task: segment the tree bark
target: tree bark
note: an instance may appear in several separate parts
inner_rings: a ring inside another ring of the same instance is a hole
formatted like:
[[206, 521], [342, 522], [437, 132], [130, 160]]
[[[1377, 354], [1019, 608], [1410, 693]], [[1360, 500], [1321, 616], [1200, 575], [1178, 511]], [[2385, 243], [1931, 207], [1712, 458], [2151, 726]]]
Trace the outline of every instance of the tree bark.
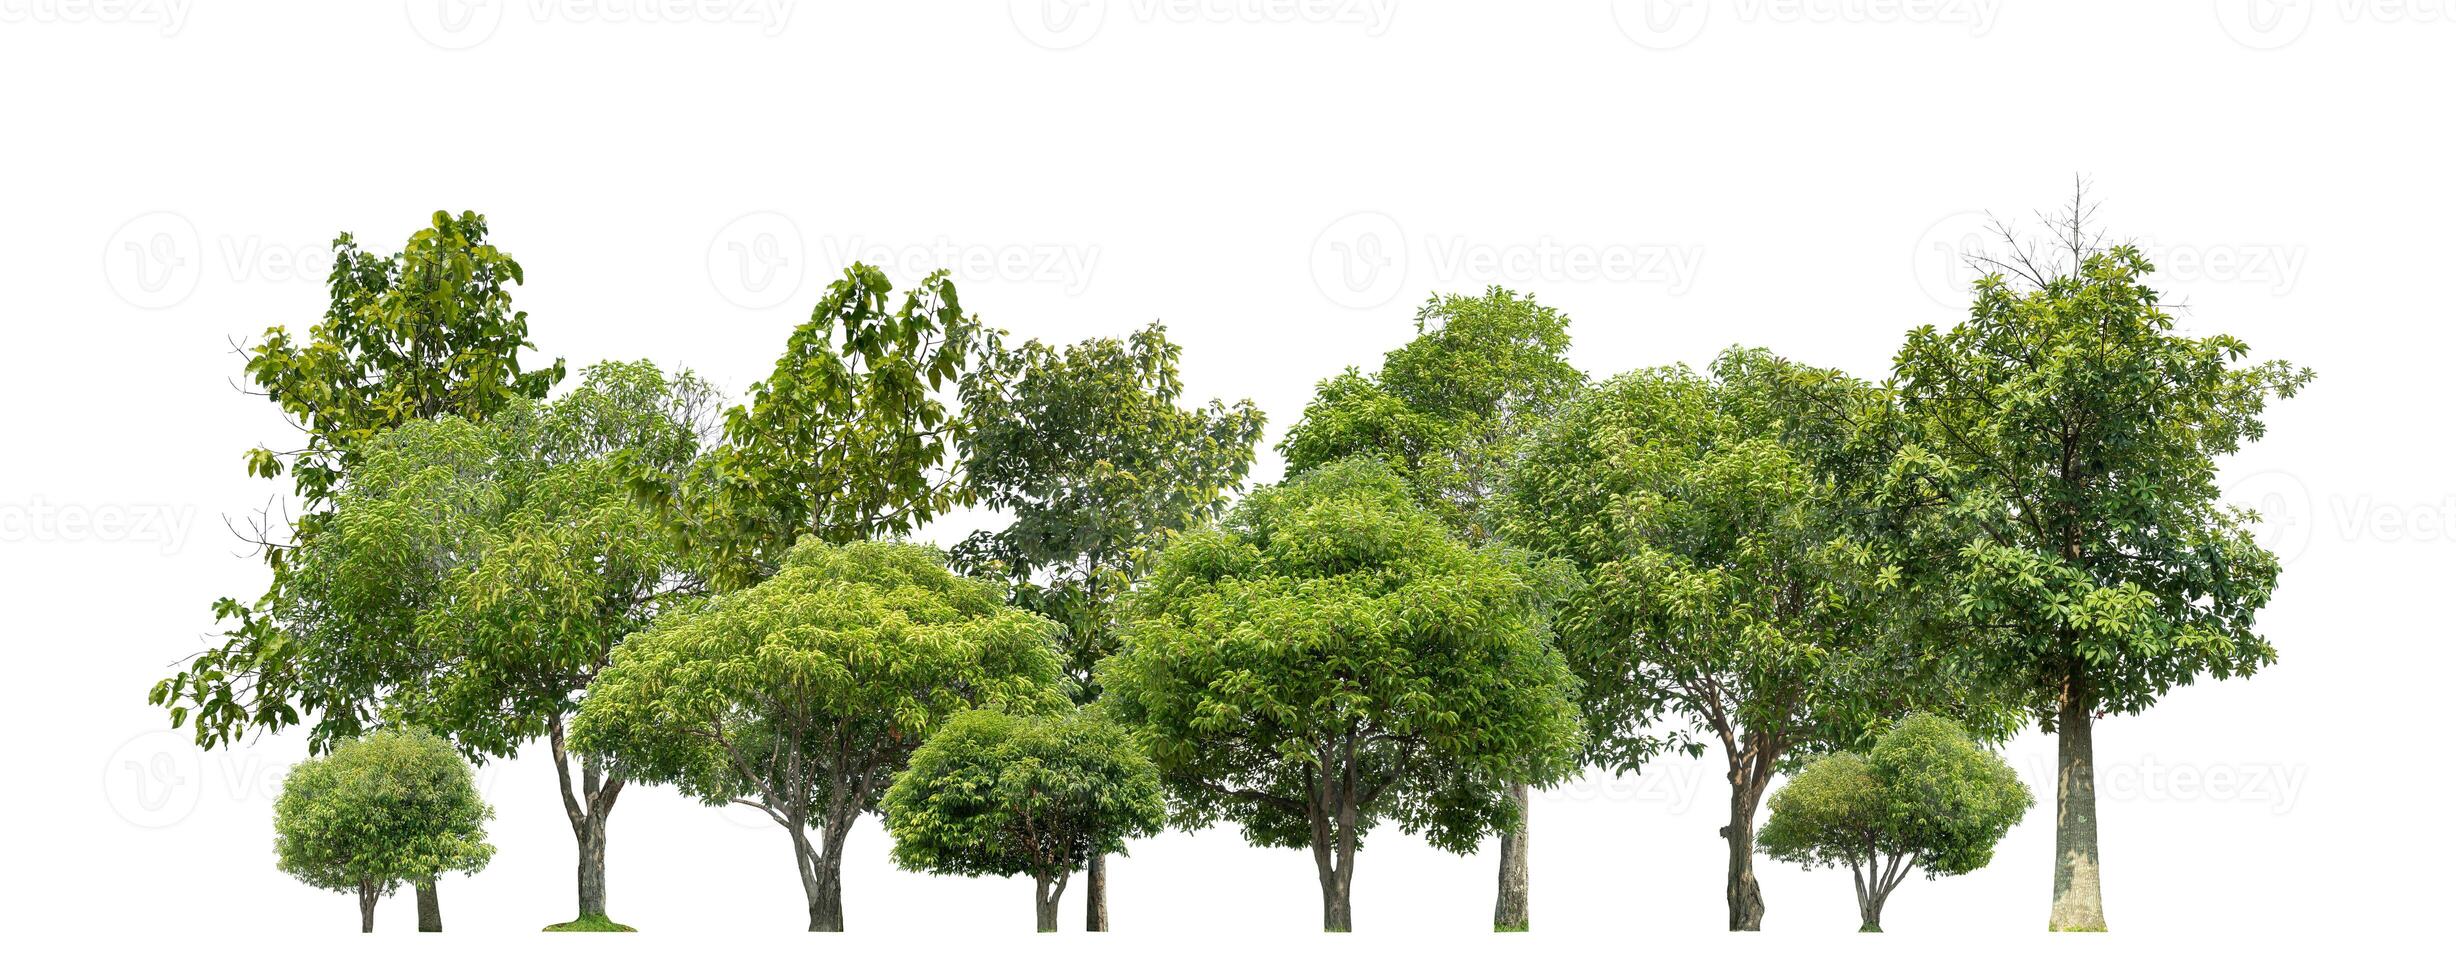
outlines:
[[1037, 931], [1043, 933], [1054, 933], [1059, 931], [1058, 922], [1059, 901], [1067, 883], [1067, 875], [1062, 873], [1055, 875], [1042, 873], [1035, 876], [1035, 918]]
[[1353, 868], [1333, 868], [1326, 850], [1316, 854], [1323, 902], [1323, 928], [1325, 932], [1342, 933], [1352, 932], [1352, 910], [1350, 890], [1351, 876], [1347, 872]]
[[1502, 835], [1500, 843], [1500, 860], [1494, 922], [1494, 931], [1525, 932], [1530, 928], [1528, 851], [1530, 830], [1529, 787], [1524, 783], [1514, 783], [1510, 789], [1519, 820], [1515, 827]]
[[1087, 932], [1109, 932], [1109, 918], [1106, 900], [1107, 893], [1105, 859], [1105, 854], [1095, 854], [1087, 861], [1085, 898], [1086, 904], [1086, 920], [1085, 927]]
[[2049, 929], [2053, 931], [2106, 931], [2101, 899], [2099, 853], [2094, 783], [2093, 708], [2084, 678], [2077, 669], [2067, 674], [2058, 709], [2057, 853]]
[[418, 916], [418, 932], [443, 932], [437, 883], [431, 879], [415, 884]]
[[363, 879], [359, 884], [358, 893], [359, 906], [361, 915], [362, 933], [373, 933], [375, 923], [374, 914], [379, 893], [374, 882]]
[[1728, 845], [1728, 861], [1726, 895], [1729, 931], [1759, 931], [1764, 911], [1761, 890], [1753, 872], [1753, 823], [1761, 787], [1745, 771], [1733, 775], [1729, 823], [1722, 831]]
[[577, 854], [576, 872], [577, 920], [607, 919], [606, 855], [607, 831], [611, 811], [627, 781], [620, 773], [609, 775], [596, 758], [581, 759], [581, 780], [576, 792], [571, 775], [571, 760], [564, 747], [564, 733], [560, 717], [550, 722], [549, 735], [567, 818], [574, 835]]

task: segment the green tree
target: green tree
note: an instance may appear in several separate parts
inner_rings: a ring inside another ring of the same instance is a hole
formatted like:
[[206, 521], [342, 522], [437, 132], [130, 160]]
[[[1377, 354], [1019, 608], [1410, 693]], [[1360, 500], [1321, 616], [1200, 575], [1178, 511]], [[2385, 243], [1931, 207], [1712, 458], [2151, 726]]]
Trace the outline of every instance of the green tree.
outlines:
[[1883, 903], [1915, 867], [1932, 878], [1965, 874], [1988, 865], [1995, 846], [2032, 804], [2033, 799], [2012, 768], [1945, 717], [1921, 713], [1905, 717], [1876, 739], [1868, 754], [1834, 753], [1810, 761], [1769, 799], [1769, 815], [1758, 841], [1769, 857], [1810, 866], [1849, 866], [1852, 871], [1863, 932], [1879, 932]]
[[967, 419], [940, 394], [949, 386], [992, 385], [995, 379], [979, 376], [980, 324], [963, 312], [952, 281], [943, 271], [930, 276], [892, 308], [893, 288], [883, 271], [857, 263], [826, 290], [808, 321], [795, 327], [769, 378], [751, 387], [748, 404], [727, 411], [723, 444], [711, 450], [689, 480], [649, 482], [643, 489], [665, 505], [715, 585], [733, 589], [768, 576], [804, 535], [838, 543], [900, 536], [972, 498], [950, 451], [967, 432]]
[[[1366, 456], [1383, 460], [1406, 479], [1417, 500], [1472, 545], [1491, 542], [1497, 529], [1492, 505], [1506, 474], [1537, 427], [1586, 385], [1585, 375], [1566, 362], [1569, 320], [1557, 311], [1496, 285], [1482, 294], [1435, 296], [1417, 311], [1415, 338], [1387, 354], [1379, 372], [1368, 377], [1353, 369], [1323, 382], [1301, 420], [1288, 431], [1280, 446], [1292, 475], [1339, 458]], [[1521, 818], [1503, 834], [1494, 922], [1497, 930], [1522, 931], [1529, 927], [1527, 785], [1519, 782], [1508, 790]]]
[[594, 678], [574, 724], [573, 741], [581, 751], [615, 758], [633, 778], [672, 785], [712, 806], [738, 802], [759, 809], [790, 834], [812, 931], [842, 931], [841, 859], [845, 837], [861, 812], [875, 811], [890, 779], [917, 745], [954, 714], [974, 706], [1044, 711], [1065, 705], [1051, 623], [1005, 604], [999, 587], [949, 573], [936, 550], [913, 544], [866, 542], [838, 545], [811, 540], [793, 550], [772, 578], [663, 616], [616, 647], [612, 664]]
[[[476, 791], [471, 768], [444, 739], [425, 733], [384, 729], [341, 742], [328, 756], [310, 758], [293, 767], [275, 804], [276, 849], [279, 869], [315, 887], [357, 893], [363, 932], [373, 932], [376, 901], [405, 882], [430, 885], [446, 872], [474, 873], [486, 866], [495, 849], [486, 841], [483, 826], [494, 814]], [[421, 931], [440, 931], [440, 911], [421, 907]]]
[[275, 575], [265, 595], [251, 604], [227, 597], [214, 603], [216, 620], [226, 625], [219, 642], [151, 689], [150, 702], [168, 707], [174, 728], [193, 720], [198, 744], [212, 748], [256, 731], [274, 731], [331, 711], [347, 712], [369, 683], [344, 664], [320, 664], [345, 671], [338, 676], [298, 663], [273, 609], [282, 602], [289, 549], [311, 539], [342, 491], [361, 452], [375, 437], [409, 421], [451, 414], [478, 420], [522, 399], [543, 397], [564, 375], [563, 363], [524, 371], [519, 355], [530, 348], [526, 315], [512, 309], [509, 286], [523, 282], [520, 264], [488, 242], [486, 220], [471, 211], [455, 217], [440, 211], [395, 254], [364, 252], [347, 232], [337, 237], [327, 310], [302, 343], [284, 327], [271, 327], [248, 353], [246, 373], [258, 394], [277, 404], [305, 438], [305, 446], [283, 452], [259, 446], [246, 454], [250, 474], [270, 478], [289, 473], [300, 510], [286, 537], [269, 514], [259, 521], [255, 537]]
[[1906, 565], [1928, 571], [1932, 588], [1952, 602], [1974, 659], [2058, 738], [2057, 851], [2051, 930], [2103, 931], [2091, 727], [2097, 716], [2139, 712], [2177, 685], [2250, 673], [2274, 661], [2277, 651], [2253, 626], [2276, 586], [2280, 563], [2254, 539], [2255, 515], [2220, 503], [2217, 461], [2263, 433], [2268, 400], [2291, 397], [2313, 376], [2280, 361], [2245, 363], [2249, 347], [2233, 336], [2183, 337], [2147, 278], [2153, 266], [2131, 246], [2100, 248], [2082, 231], [2086, 213], [2077, 206], [2058, 230], [2069, 265], [2024, 253], [1977, 283], [1968, 319], [1946, 331], [1926, 325], [1912, 332], [1896, 359], [1895, 376], [1910, 445], [1894, 461], [1896, 498], [1922, 517], [1906, 526]]
[[1165, 819], [1165, 802], [1157, 771], [1124, 729], [1088, 710], [1032, 717], [981, 709], [956, 715], [924, 742], [884, 796], [883, 811], [898, 863], [909, 870], [969, 876], [1031, 875], [1035, 883], [1035, 922], [1039, 932], [1057, 932], [1057, 905], [1072, 872], [1098, 854], [1123, 853], [1127, 839], [1157, 834]]
[[1702, 756], [1709, 740], [1723, 749], [1729, 793], [1727, 911], [1731, 930], [1756, 930], [1765, 908], [1753, 868], [1755, 814], [1764, 793], [1791, 754], [1857, 745], [1879, 720], [1927, 705], [1964, 715], [1993, 735], [2002, 720], [1919, 635], [1918, 597], [1898, 588], [1899, 572], [1881, 562], [1871, 534], [1872, 487], [1855, 481], [1866, 469], [1839, 466], [1884, 405], [1882, 390], [1837, 372], [1808, 368], [1756, 350], [1733, 349], [1705, 376], [1682, 366], [1634, 372], [1606, 382], [1568, 408], [1534, 444], [1511, 479], [1507, 507], [1510, 537], [1575, 565], [1586, 579], [1561, 612], [1559, 628], [1582, 688], [1588, 762], [1626, 773], [1667, 748]]
[[1104, 704], [1139, 735], [1161, 770], [1181, 822], [1193, 827], [1231, 820], [1257, 845], [1310, 848], [1315, 859], [1326, 931], [1349, 931], [1356, 848], [1368, 829], [1387, 819], [1459, 853], [1518, 819], [1505, 790], [1510, 781], [1548, 780], [1569, 769], [1577, 741], [1571, 677], [1547, 642], [1540, 595], [1529, 571], [1507, 554], [1468, 547], [1413, 501], [1405, 482], [1376, 461], [1333, 463], [1245, 498], [1221, 528], [1194, 532], [1171, 543], [1132, 600], [1127, 647], [1100, 665]]
[[[1012, 601], [1064, 626], [1065, 661], [1078, 702], [1089, 702], [1098, 692], [1093, 668], [1120, 646], [1116, 603], [1142, 575], [1151, 554], [1172, 535], [1215, 519], [1227, 495], [1245, 479], [1264, 420], [1250, 402], [1182, 408], [1178, 348], [1156, 323], [1124, 339], [1098, 338], [1058, 349], [1034, 340], [1009, 349], [996, 332], [985, 337], [983, 382], [965, 391], [970, 430], [963, 447], [967, 473], [982, 505], [1013, 515], [1006, 528], [978, 531], [952, 550], [955, 567], [1010, 582]], [[1108, 929], [1104, 851], [1090, 854], [1085, 883], [1087, 930]]]

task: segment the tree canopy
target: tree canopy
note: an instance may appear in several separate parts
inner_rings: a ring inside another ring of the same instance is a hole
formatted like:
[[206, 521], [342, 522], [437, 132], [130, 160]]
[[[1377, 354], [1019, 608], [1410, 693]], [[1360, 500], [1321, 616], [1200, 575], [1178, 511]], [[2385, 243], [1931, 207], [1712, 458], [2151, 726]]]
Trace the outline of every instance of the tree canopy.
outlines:
[[1072, 869], [1085, 866], [1096, 855], [1123, 853], [1127, 840], [1158, 833], [1166, 817], [1158, 771], [1123, 728], [1092, 710], [1028, 716], [978, 709], [954, 716], [925, 741], [890, 787], [882, 804], [897, 864], [912, 870], [969, 876], [1029, 875], [1034, 878], [1036, 923], [1041, 932], [1056, 931], [1056, 906]]
[[1864, 932], [1879, 932], [1883, 903], [1915, 867], [1931, 878], [1965, 874], [1989, 864], [1994, 847], [2034, 802], [2015, 771], [1946, 718], [1918, 712], [1901, 719], [1879, 736], [1866, 754], [1838, 752], [1811, 760], [1769, 799], [1769, 816], [1758, 842], [1770, 857], [1811, 866], [1847, 866], [1852, 870]]
[[[840, 874], [843, 839], [860, 813], [876, 809], [891, 777], [920, 742], [952, 715], [977, 706], [1036, 712], [1065, 705], [1050, 622], [1007, 605], [996, 585], [954, 575], [934, 548], [903, 543], [857, 542], [840, 546], [812, 539], [788, 554], [775, 576], [664, 616], [617, 647], [611, 664], [593, 680], [573, 730], [579, 749], [616, 758], [634, 778], [669, 784], [711, 805], [738, 803], [758, 808], [790, 833], [814, 931], [840, 931], [843, 925]], [[821, 831], [814, 846], [805, 830]]]
[[358, 894], [363, 931], [372, 931], [376, 900], [404, 883], [430, 883], [443, 873], [480, 871], [494, 855], [482, 825], [494, 815], [477, 792], [469, 764], [443, 739], [423, 732], [384, 729], [341, 742], [329, 755], [303, 760], [289, 772], [275, 806], [276, 851], [279, 869], [314, 887]]
[[1182, 824], [1233, 821], [1257, 845], [1311, 848], [1323, 893], [1325, 930], [1347, 931], [1355, 849], [1367, 829], [1389, 820], [1445, 849], [1464, 851], [1517, 818], [1505, 789], [1511, 779], [1544, 781], [1568, 769], [1577, 742], [1570, 675], [1546, 641], [1544, 610], [1529, 572], [1507, 554], [1467, 547], [1413, 500], [1406, 484], [1382, 463], [1354, 459], [1325, 466], [1244, 499], [1221, 528], [1194, 532], [1171, 544], [1132, 601], [1128, 647], [1101, 665], [1105, 704], [1136, 731], [1159, 765]]

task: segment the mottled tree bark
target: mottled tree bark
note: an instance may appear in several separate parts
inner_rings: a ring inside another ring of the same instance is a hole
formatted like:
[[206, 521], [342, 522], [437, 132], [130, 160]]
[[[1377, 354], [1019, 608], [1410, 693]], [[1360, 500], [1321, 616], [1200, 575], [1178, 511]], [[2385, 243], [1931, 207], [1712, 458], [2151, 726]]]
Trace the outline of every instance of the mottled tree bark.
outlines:
[[1758, 931], [1761, 926], [1764, 910], [1761, 890], [1753, 872], [1754, 818], [1763, 786], [1749, 772], [1734, 773], [1731, 796], [1729, 824], [1721, 830], [1729, 847], [1726, 892], [1729, 931]]
[[1503, 834], [1500, 843], [1500, 859], [1494, 925], [1495, 931], [1526, 931], [1530, 928], [1528, 851], [1530, 827], [1529, 788], [1526, 783], [1515, 783], [1510, 787], [1519, 822], [1512, 830]]
[[2099, 853], [2094, 785], [2093, 710], [2084, 676], [2077, 669], [2067, 675], [2058, 709], [2057, 854], [2050, 919], [2050, 931], [2106, 931], [2101, 899]]
[[1105, 932], [1109, 930], [1109, 918], [1106, 900], [1107, 891], [1106, 880], [1105, 855], [1096, 853], [1087, 861], [1085, 898], [1086, 902], [1086, 932]]
[[431, 879], [415, 884], [419, 932], [443, 932], [437, 883]]
[[572, 777], [572, 759], [566, 754], [562, 718], [550, 721], [549, 739], [568, 822], [575, 837], [577, 856], [576, 873], [577, 919], [607, 919], [606, 844], [609, 815], [626, 783], [624, 776], [608, 773], [597, 758], [580, 759], [581, 778], [576, 791]]
[[376, 884], [370, 880], [361, 880], [358, 889], [358, 899], [361, 916], [362, 933], [373, 933], [375, 924], [374, 914], [379, 894]]
[[1059, 931], [1058, 924], [1059, 901], [1068, 881], [1068, 875], [1064, 873], [1054, 875], [1043, 873], [1035, 876], [1035, 917], [1037, 932], [1052, 933]]

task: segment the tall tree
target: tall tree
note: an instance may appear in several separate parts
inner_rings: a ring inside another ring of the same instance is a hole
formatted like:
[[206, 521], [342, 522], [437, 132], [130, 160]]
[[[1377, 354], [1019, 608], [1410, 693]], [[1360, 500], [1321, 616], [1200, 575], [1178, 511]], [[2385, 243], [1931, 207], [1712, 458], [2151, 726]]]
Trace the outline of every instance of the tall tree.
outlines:
[[[1280, 446], [1292, 475], [1342, 457], [1365, 456], [1383, 460], [1406, 479], [1417, 500], [1472, 545], [1491, 542], [1497, 529], [1492, 504], [1504, 477], [1533, 430], [1587, 384], [1585, 376], [1567, 362], [1569, 319], [1530, 297], [1496, 286], [1482, 294], [1435, 296], [1416, 312], [1416, 337], [1386, 355], [1379, 373], [1367, 376], [1353, 369], [1323, 382], [1301, 420], [1288, 431]], [[1518, 782], [1509, 791], [1520, 818], [1503, 832], [1494, 922], [1496, 930], [1523, 931], [1529, 927], [1528, 786]]]
[[1326, 931], [1350, 931], [1355, 852], [1368, 829], [1389, 820], [1445, 849], [1462, 852], [1515, 819], [1505, 789], [1511, 780], [1548, 780], [1567, 769], [1576, 749], [1572, 680], [1547, 640], [1539, 590], [1512, 555], [1465, 546], [1415, 503], [1405, 483], [1376, 461], [1351, 459], [1247, 496], [1222, 528], [1192, 533], [1167, 546], [1151, 578], [1134, 594], [1127, 648], [1102, 663], [1103, 705], [1139, 734], [1158, 765], [1184, 825], [1231, 820], [1257, 845], [1310, 848], [1315, 861]]
[[1895, 462], [1898, 498], [1923, 516], [1906, 540], [1916, 567], [1932, 570], [1934, 587], [1953, 602], [1974, 658], [2058, 738], [2057, 851], [2050, 929], [2103, 931], [2091, 731], [2097, 717], [2142, 711], [2177, 685], [2250, 673], [2275, 661], [2276, 649], [2253, 626], [2278, 581], [2279, 562], [2254, 539], [2255, 515], [2220, 502], [2217, 461], [2263, 434], [2266, 404], [2296, 394], [2313, 376], [2281, 361], [2247, 363], [2248, 346], [2232, 336], [2184, 337], [2146, 279], [2154, 268], [2134, 247], [2102, 246], [2077, 199], [2056, 228], [2061, 256], [2019, 251], [1976, 285], [1968, 319], [1946, 331], [1926, 325], [1912, 332], [1896, 359], [1895, 380], [1912, 441]]
[[876, 811], [890, 779], [918, 745], [950, 717], [975, 706], [1031, 713], [1065, 706], [1052, 623], [1006, 604], [996, 585], [954, 575], [933, 548], [901, 543], [861, 542], [839, 546], [811, 539], [789, 553], [773, 577], [664, 616], [617, 647], [612, 664], [594, 678], [574, 726], [573, 741], [581, 751], [616, 758], [634, 778], [669, 784], [711, 805], [742, 804], [757, 808], [790, 834], [812, 932], [844, 930], [841, 873], [844, 839], [861, 813]]
[[1839, 752], [1812, 759], [1773, 796], [1760, 842], [1769, 857], [1810, 866], [1847, 866], [1852, 870], [1862, 932], [1880, 932], [1884, 902], [1914, 869], [1932, 878], [1967, 874], [1989, 864], [1996, 844], [2032, 805], [2032, 798], [2014, 770], [1948, 719], [1932, 714], [1914, 713], [1889, 726], [1866, 753]]
[[[473, 873], [483, 868], [495, 853], [482, 828], [493, 812], [478, 794], [470, 767], [445, 741], [430, 734], [386, 729], [343, 741], [327, 756], [310, 758], [293, 767], [275, 804], [276, 851], [279, 869], [315, 887], [357, 894], [363, 932], [373, 932], [376, 902], [404, 882], [429, 885], [447, 872]], [[433, 894], [432, 888], [421, 889], [420, 931], [441, 931], [440, 910], [422, 899]]]
[[1799, 366], [1760, 351], [1733, 349], [1705, 376], [1682, 366], [1636, 372], [1613, 379], [1569, 407], [1535, 443], [1510, 481], [1509, 535], [1577, 566], [1586, 581], [1562, 612], [1560, 630], [1583, 688], [1589, 763], [1629, 772], [1668, 747], [1701, 756], [1709, 741], [1723, 749], [1729, 793], [1726, 896], [1729, 929], [1758, 929], [1765, 909], [1753, 868], [1755, 814], [1766, 790], [1792, 753], [1857, 745], [1879, 720], [1925, 705], [1972, 718], [1992, 735], [2002, 721], [1917, 634], [1914, 598], [1897, 587], [1899, 572], [1881, 563], [1867, 527], [1873, 488], [1820, 461], [1854, 459], [1847, 445], [1884, 403], [1881, 389], [1841, 374]]
[[[1180, 407], [1179, 348], [1156, 323], [1124, 339], [1098, 338], [1058, 349], [1034, 340], [1010, 349], [995, 331], [984, 336], [983, 381], [966, 387], [965, 406], [970, 428], [962, 450], [969, 480], [982, 505], [1012, 515], [1006, 528], [976, 532], [951, 552], [957, 568], [1010, 582], [1012, 601], [1064, 626], [1065, 663], [1079, 704], [1097, 696], [1094, 667], [1120, 646], [1116, 603], [1141, 576], [1153, 551], [1173, 535], [1212, 520], [1250, 467], [1264, 418], [1249, 402]], [[1085, 877], [1087, 931], [1108, 929], [1105, 851], [1090, 852]]]
[[685, 571], [654, 511], [635, 501], [631, 487], [640, 472], [676, 475], [690, 467], [711, 414], [713, 392], [686, 372], [669, 378], [648, 362], [594, 364], [578, 387], [549, 403], [517, 402], [482, 424], [451, 416], [409, 423], [367, 446], [319, 534], [296, 549], [277, 617], [298, 660], [317, 676], [352, 678], [353, 690], [326, 698], [330, 706], [310, 732], [318, 742], [350, 734], [381, 713], [444, 733], [474, 758], [507, 757], [542, 737], [551, 750], [564, 807], [578, 849], [576, 926], [607, 926], [605, 870], [606, 826], [626, 779], [595, 756], [574, 757], [565, 747], [564, 723], [616, 642], [700, 587]]
[[751, 387], [748, 404], [731, 408], [724, 421], [724, 443], [709, 452], [691, 478], [643, 485], [685, 532], [678, 536], [720, 588], [736, 588], [767, 576], [804, 535], [838, 543], [905, 535], [948, 508], [973, 501], [951, 450], [965, 436], [968, 420], [954, 408], [948, 386], [996, 385], [980, 372], [981, 325], [963, 312], [953, 283], [944, 271], [933, 274], [893, 305], [893, 286], [882, 271], [857, 263], [826, 290], [808, 321], [795, 327], [769, 378]]
[[1057, 906], [1073, 869], [1086, 866], [1095, 854], [1122, 853], [1127, 840], [1157, 833], [1165, 820], [1165, 802], [1157, 770], [1125, 730], [1092, 710], [1028, 716], [984, 710], [957, 715], [924, 742], [889, 788], [882, 805], [898, 864], [908, 869], [957, 875], [1031, 875], [1035, 884], [1035, 924], [1039, 932], [1057, 932]]

